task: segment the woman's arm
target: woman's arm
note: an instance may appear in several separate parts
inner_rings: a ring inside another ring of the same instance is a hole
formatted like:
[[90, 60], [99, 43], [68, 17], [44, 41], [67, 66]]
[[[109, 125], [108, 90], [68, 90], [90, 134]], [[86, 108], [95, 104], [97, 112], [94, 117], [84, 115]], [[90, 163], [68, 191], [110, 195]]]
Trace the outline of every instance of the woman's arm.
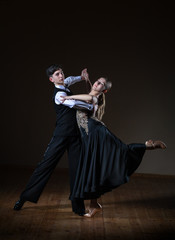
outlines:
[[90, 80], [88, 79], [90, 78], [87, 78], [86, 83], [86, 89], [88, 94], [90, 92], [92, 88], [92, 84]]
[[66, 100], [70, 99], [79, 100], [91, 102], [93, 101], [93, 96], [88, 94], [79, 94], [77, 95], [65, 96], [63, 97], [63, 101]]
[[78, 109], [86, 109], [92, 111], [94, 106], [93, 105], [92, 103], [89, 103], [85, 101], [76, 100], [68, 99], [69, 100], [65, 99], [64, 98], [64, 102], [63, 99], [66, 95], [67, 96], [65, 92], [58, 91], [55, 97], [55, 102], [57, 105], [62, 104], [69, 107], [69, 108], [73, 108], [71, 107]]

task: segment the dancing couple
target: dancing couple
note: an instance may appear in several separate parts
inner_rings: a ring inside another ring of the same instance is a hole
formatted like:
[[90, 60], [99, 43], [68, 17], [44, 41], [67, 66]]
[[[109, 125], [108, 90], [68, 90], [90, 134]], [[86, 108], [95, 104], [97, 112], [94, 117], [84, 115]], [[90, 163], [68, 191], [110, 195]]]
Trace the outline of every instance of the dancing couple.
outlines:
[[[86, 69], [82, 70], [81, 76], [64, 78], [64, 73], [59, 65], [55, 64], [47, 68], [47, 74], [51, 82], [55, 84], [53, 99], [57, 117], [56, 126], [53, 136], [44, 155], [43, 159], [37, 166], [24, 190], [21, 194], [19, 199], [14, 206], [14, 210], [20, 210], [25, 202], [28, 201], [36, 203], [58, 162], [67, 149], [68, 155], [70, 178], [70, 194], [69, 198], [72, 204], [72, 211], [80, 216], [89, 217], [93, 217], [97, 212], [102, 211], [102, 207], [98, 202], [98, 198], [102, 195], [112, 190], [129, 181], [130, 176], [133, 174], [140, 164], [146, 150], [165, 149], [166, 145], [161, 141], [157, 141], [149, 140], [144, 143], [125, 144], [108, 129], [102, 121], [102, 119], [105, 109], [105, 94], [112, 88], [112, 83], [102, 76], [92, 85], [89, 79], [88, 73]], [[72, 95], [69, 86], [84, 79], [90, 87], [89, 94], [84, 94]], [[84, 200], [90, 200], [90, 204], [87, 213], [85, 209]]]

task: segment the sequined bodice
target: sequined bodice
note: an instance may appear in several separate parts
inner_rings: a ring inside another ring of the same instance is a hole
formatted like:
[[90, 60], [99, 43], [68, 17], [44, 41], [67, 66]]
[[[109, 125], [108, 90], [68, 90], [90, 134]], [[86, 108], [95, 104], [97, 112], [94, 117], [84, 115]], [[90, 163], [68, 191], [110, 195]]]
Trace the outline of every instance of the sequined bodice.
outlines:
[[89, 130], [89, 124], [88, 126], [89, 119], [91, 119], [96, 120], [94, 121], [102, 124], [105, 125], [102, 121], [98, 120], [96, 116], [95, 116], [96, 114], [86, 110], [82, 111], [84, 110], [77, 110], [76, 116], [77, 120], [77, 123], [80, 130], [81, 132], [81, 129], [84, 129], [85, 132], [88, 136]]

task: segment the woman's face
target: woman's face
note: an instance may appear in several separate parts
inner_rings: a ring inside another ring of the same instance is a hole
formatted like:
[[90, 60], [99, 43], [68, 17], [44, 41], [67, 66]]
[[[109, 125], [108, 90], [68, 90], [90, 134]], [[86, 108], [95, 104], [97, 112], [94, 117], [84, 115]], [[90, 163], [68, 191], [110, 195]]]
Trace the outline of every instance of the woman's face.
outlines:
[[104, 90], [105, 90], [105, 86], [106, 82], [105, 78], [101, 77], [102, 78], [97, 79], [97, 81], [93, 84], [92, 89], [96, 91], [101, 92]]

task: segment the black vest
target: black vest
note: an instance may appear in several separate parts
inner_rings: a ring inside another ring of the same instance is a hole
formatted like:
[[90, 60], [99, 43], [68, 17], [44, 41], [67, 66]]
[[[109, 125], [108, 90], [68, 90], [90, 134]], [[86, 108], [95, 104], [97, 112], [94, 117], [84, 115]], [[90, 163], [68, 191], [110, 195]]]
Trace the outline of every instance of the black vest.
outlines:
[[79, 131], [76, 119], [76, 110], [72, 108], [67, 107], [62, 104], [59, 105], [55, 103], [55, 97], [58, 91], [66, 92], [68, 96], [73, 94], [71, 92], [61, 89], [55, 87], [54, 89], [53, 100], [56, 113], [56, 128], [54, 134], [54, 135], [67, 136], [74, 136], [79, 134]]

